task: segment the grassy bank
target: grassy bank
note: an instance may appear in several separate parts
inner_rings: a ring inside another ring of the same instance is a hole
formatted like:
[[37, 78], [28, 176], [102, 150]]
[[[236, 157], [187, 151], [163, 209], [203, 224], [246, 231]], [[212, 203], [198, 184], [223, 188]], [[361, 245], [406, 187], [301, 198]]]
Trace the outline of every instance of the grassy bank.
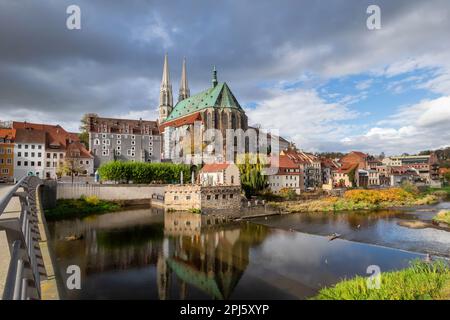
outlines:
[[428, 263], [420, 261], [416, 261], [412, 263], [411, 267], [401, 271], [384, 273], [381, 274], [381, 284], [379, 289], [369, 289], [367, 285], [367, 277], [359, 277], [349, 280], [345, 280], [335, 285], [334, 287], [322, 289], [317, 296], [312, 299], [321, 300], [426, 300], [431, 299], [438, 300], [443, 299], [447, 300], [450, 299], [450, 268], [443, 262]]
[[445, 223], [449, 225], [450, 227], [450, 211], [442, 210], [433, 218], [433, 221]]
[[346, 191], [343, 197], [327, 197], [317, 200], [302, 201], [270, 202], [269, 204], [290, 213], [311, 212], [329, 212], [342, 211], [365, 210], [387, 209], [397, 207], [414, 206], [432, 204], [438, 202], [438, 197], [431, 194], [420, 194], [409, 192], [400, 188], [390, 188], [392, 189], [374, 190], [352, 190]]
[[45, 215], [48, 220], [59, 220], [64, 219], [79, 218], [93, 214], [97, 214], [110, 212], [114, 212], [122, 209], [122, 207], [119, 203], [108, 201], [101, 200], [94, 196], [95, 197], [83, 197], [79, 199], [61, 199], [57, 200], [57, 204], [54, 208], [45, 210]]
[[441, 198], [449, 198], [450, 196], [450, 186], [444, 186], [446, 187], [438, 188], [429, 188], [423, 193], [437, 196]]

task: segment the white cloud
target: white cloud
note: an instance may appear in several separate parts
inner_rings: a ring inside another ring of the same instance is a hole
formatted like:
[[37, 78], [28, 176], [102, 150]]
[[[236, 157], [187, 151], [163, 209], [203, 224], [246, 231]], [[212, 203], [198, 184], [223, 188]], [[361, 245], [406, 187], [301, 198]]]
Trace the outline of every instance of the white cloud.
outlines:
[[328, 103], [321, 98], [319, 96], [315, 90], [294, 89], [285, 91], [277, 90], [270, 91], [270, 97], [262, 101], [254, 109], [246, 110], [251, 123], [257, 123], [262, 124], [263, 128], [279, 130], [281, 134], [293, 140], [299, 147], [307, 150], [316, 151], [327, 146], [331, 146], [336, 141], [336, 137], [342, 137], [349, 133], [350, 127], [342, 124], [342, 121], [356, 118], [359, 114], [350, 110], [344, 105], [336, 103]]
[[371, 128], [364, 134], [351, 136], [341, 140], [340, 142], [349, 149], [362, 149], [370, 152], [377, 153], [384, 151], [389, 154], [397, 154], [405, 152], [414, 153], [423, 150], [435, 149], [445, 146], [450, 145], [450, 95], [432, 100], [426, 100], [414, 105], [402, 108], [395, 114], [386, 120], [379, 122], [379, 126]]

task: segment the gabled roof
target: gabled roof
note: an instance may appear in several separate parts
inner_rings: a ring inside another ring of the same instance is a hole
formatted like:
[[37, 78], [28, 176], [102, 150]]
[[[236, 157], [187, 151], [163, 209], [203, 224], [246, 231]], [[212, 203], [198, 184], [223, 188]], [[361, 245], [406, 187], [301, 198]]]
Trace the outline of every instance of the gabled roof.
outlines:
[[56, 148], [61, 150], [65, 150], [69, 141], [80, 141], [77, 135], [73, 133], [68, 132], [63, 128], [59, 125], [54, 125], [40, 124], [24, 122], [18, 122], [14, 121], [12, 126], [16, 129], [22, 129], [40, 131], [44, 132], [46, 136], [46, 148]]
[[18, 143], [32, 143], [45, 144], [46, 138], [45, 139], [46, 136], [45, 131], [32, 128], [26, 128], [28, 129], [20, 128], [16, 130], [16, 134], [15, 141]]
[[210, 107], [221, 108], [233, 108], [243, 110], [226, 83], [220, 83], [213, 87], [208, 89], [200, 93], [178, 102], [170, 114], [164, 122], [168, 122]]
[[206, 164], [202, 167], [201, 172], [219, 172], [225, 170], [229, 167], [230, 164], [228, 163], [215, 163], [213, 164]]

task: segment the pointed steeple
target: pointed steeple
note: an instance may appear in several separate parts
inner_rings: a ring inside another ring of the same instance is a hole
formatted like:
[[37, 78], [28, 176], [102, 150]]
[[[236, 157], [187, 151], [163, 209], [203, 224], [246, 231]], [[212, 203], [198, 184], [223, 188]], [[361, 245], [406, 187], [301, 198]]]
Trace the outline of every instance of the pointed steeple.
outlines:
[[215, 85], [216, 87], [218, 83], [217, 76], [216, 66], [214, 64], [213, 68], [213, 72], [212, 85], [214, 89]]
[[188, 98], [189, 96], [190, 98], [190, 91], [188, 85], [187, 75], [186, 68], [186, 58], [184, 58], [183, 61], [182, 67], [181, 80], [179, 92], [178, 102]]
[[173, 103], [172, 87], [170, 82], [170, 78], [168, 60], [168, 54], [166, 53], [164, 58], [164, 62], [162, 80], [160, 90], [160, 99], [159, 103], [160, 115], [160, 123], [164, 121], [170, 113], [172, 111]]

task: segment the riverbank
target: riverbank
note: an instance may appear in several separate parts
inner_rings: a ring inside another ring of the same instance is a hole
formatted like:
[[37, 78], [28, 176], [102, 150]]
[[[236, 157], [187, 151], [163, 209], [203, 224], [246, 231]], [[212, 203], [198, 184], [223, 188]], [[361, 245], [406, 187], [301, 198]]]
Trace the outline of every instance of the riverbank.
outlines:
[[332, 287], [320, 290], [319, 294], [312, 299], [319, 300], [427, 300], [431, 299], [436, 300], [450, 300], [450, 267], [444, 262], [439, 262], [429, 263], [421, 261], [414, 261], [410, 267], [404, 270], [393, 272], [382, 273], [380, 280], [381, 281], [379, 289], [369, 289], [367, 284], [368, 278], [364, 277], [356, 277], [350, 280], [345, 280]]
[[449, 226], [450, 228], [450, 211], [442, 210], [433, 218], [433, 221], [439, 223], [443, 223]]
[[47, 220], [52, 221], [66, 219], [80, 218], [94, 214], [99, 214], [119, 211], [123, 210], [124, 206], [121, 202], [101, 200], [94, 196], [89, 197], [82, 197], [78, 199], [58, 199], [54, 208], [44, 210]]
[[300, 202], [296, 201], [276, 202], [270, 202], [269, 205], [288, 213], [317, 212], [328, 212], [366, 210], [388, 209], [404, 207], [410, 207], [433, 204], [438, 202], [439, 198], [435, 195], [431, 194], [417, 194], [398, 188], [390, 188], [392, 189], [374, 190], [350, 190], [345, 192], [343, 197], [327, 197], [320, 199]]

